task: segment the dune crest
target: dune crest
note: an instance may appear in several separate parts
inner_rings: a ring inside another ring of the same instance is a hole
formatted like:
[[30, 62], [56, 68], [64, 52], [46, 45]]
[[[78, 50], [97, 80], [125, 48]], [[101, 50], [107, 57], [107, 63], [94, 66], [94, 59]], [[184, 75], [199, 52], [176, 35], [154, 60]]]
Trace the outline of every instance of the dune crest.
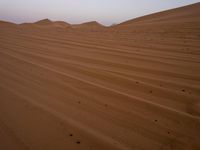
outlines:
[[40, 25], [47, 25], [52, 24], [54, 23], [50, 20], [48, 19], [45, 19], [35, 22], [35, 24]]
[[92, 22], [87, 22], [85, 23], [72, 25], [72, 28], [84, 30], [97, 30], [106, 29], [104, 28], [106, 27], [101, 24], [95, 21], [90, 21]]
[[52, 27], [63, 28], [67, 28], [71, 26], [70, 24], [63, 21], [52, 21], [48, 19], [44, 19], [39, 21], [38, 21], [34, 23], [24, 23], [20, 24], [20, 26], [25, 27], [42, 27], [44, 28], [49, 27], [47, 28]]
[[80, 25], [87, 26], [98, 26], [99, 27], [100, 26], [104, 26], [99, 23], [95, 21], [90, 21], [92, 22], [87, 22]]
[[5, 21], [1, 21], [0, 19], [0, 27], [16, 27], [17, 25], [16, 24]]
[[200, 10], [200, 3], [195, 3], [197, 4], [188, 5], [190, 6], [185, 6], [180, 8], [176, 8], [171, 10], [168, 10], [161, 12], [156, 13], [141, 17], [131, 20], [129, 20], [119, 24], [118, 26], [122, 26], [133, 25], [138, 23], [142, 24], [149, 23], [158, 23], [162, 22], [167, 23], [169, 20], [169, 23], [173, 23], [175, 22], [179, 23], [180, 21], [183, 22], [194, 21], [195, 17], [196, 18], [195, 22], [200, 22], [199, 16]]

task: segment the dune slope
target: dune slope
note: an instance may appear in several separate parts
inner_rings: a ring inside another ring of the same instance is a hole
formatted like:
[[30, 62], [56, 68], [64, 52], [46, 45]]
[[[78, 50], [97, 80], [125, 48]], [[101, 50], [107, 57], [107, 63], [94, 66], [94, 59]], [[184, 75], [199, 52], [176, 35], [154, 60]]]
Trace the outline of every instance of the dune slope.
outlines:
[[[95, 23], [95, 32], [87, 27], [83, 30], [56, 28], [34, 28], [30, 24], [29, 28], [8, 23], [0, 22], [0, 135], [0, 149], [5, 150], [15, 149], [24, 150], [64, 150], [68, 149], [75, 150], [188, 150], [199, 150], [200, 132], [200, 35], [200, 21], [195, 17], [200, 14], [199, 3], [193, 5], [174, 10], [167, 11], [163, 14], [167, 20], [155, 19], [154, 15], [142, 18], [139, 25], [136, 19], [104, 30]], [[172, 19], [178, 13], [179, 22]], [[49, 24], [49, 20], [43, 20], [41, 24]], [[158, 16], [162, 18], [162, 12]]]

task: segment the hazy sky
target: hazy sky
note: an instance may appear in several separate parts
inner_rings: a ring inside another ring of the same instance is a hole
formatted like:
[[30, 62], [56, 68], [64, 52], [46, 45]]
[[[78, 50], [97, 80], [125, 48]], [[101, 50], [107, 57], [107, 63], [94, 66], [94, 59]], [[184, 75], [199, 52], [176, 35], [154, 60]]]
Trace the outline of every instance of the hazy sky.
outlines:
[[32, 22], [37, 21], [41, 19], [48, 18], [52, 20], [62, 20], [71, 23], [80, 23], [95, 20], [103, 24], [108, 25], [114, 23], [118, 23], [141, 16], [147, 14], [164, 10], [182, 6], [198, 2], [200, 2], [200, 0], [0, 0], [0, 20], [4, 20], [13, 22], [17, 23], [28, 22]]

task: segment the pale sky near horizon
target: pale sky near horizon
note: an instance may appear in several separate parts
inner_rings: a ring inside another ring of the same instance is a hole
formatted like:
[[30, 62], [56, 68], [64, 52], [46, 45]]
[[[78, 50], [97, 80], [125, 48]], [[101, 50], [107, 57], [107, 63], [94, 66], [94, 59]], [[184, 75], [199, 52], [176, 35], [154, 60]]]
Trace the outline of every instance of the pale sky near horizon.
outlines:
[[170, 9], [187, 5], [198, 2], [200, 2], [200, 0], [0, 0], [0, 20], [8, 21], [17, 23], [30, 22], [34, 22], [43, 19], [48, 18], [52, 20], [60, 20], [68, 22], [73, 24], [86, 22], [89, 21], [97, 21], [105, 25], [109, 25], [115, 23], [119, 23], [131, 19], [152, 13]]

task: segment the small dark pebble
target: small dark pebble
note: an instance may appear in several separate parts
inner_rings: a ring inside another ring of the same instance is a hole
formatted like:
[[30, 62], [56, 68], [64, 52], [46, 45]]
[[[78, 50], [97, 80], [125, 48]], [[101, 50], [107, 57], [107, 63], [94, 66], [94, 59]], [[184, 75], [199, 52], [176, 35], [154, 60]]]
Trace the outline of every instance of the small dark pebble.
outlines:
[[71, 138], [73, 135], [74, 134], [70, 134]]
[[184, 88], [182, 91], [183, 92], [185, 92]]
[[151, 93], [154, 91], [149, 91]]
[[170, 132], [168, 130], [168, 134], [170, 134]]
[[78, 144], [80, 144], [80, 141], [75, 142]]
[[156, 122], [159, 120], [154, 120]]
[[79, 104], [82, 102], [78, 101]]

